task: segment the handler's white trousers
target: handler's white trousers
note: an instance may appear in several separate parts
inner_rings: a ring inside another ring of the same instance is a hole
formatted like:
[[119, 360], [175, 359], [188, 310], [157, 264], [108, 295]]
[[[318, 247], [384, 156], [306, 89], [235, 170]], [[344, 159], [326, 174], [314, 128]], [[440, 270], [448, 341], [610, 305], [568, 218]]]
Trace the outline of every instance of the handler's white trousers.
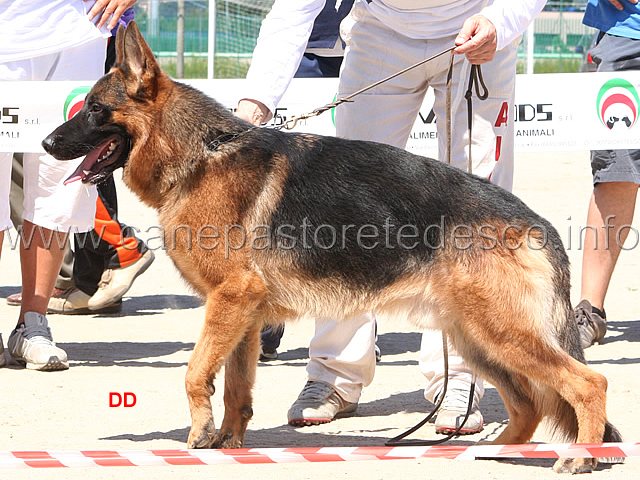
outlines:
[[[446, 54], [354, 98], [354, 102], [341, 105], [336, 110], [336, 127], [338, 136], [352, 139], [376, 141], [404, 148], [428, 88], [434, 88], [440, 160], [445, 160], [447, 148], [446, 115], [446, 82], [450, 56]], [[453, 46], [455, 36], [434, 40], [419, 40], [408, 38], [382, 24], [357, 2], [350, 15], [342, 23], [342, 34], [347, 46], [340, 77], [339, 96], [345, 96], [433, 55]], [[507, 190], [512, 190], [514, 146], [514, 93], [517, 43], [496, 53], [494, 60], [481, 66], [489, 97], [481, 102], [473, 91], [472, 173], [491, 180]], [[363, 387], [371, 384], [375, 370], [375, 322], [372, 314], [368, 314], [340, 321], [325, 319], [316, 321], [316, 332], [309, 349], [310, 359], [307, 369], [309, 379], [330, 383], [346, 401], [357, 402]], [[455, 56], [452, 85], [452, 112], [451, 164], [468, 171], [468, 148], [469, 140], [465, 94], [469, 79], [470, 64], [463, 56]], [[441, 332], [426, 329], [421, 338], [420, 368], [428, 381], [424, 397], [433, 402], [444, 381]], [[449, 388], [469, 389], [473, 374], [449, 345]], [[480, 399], [483, 394], [482, 380], [476, 380], [476, 393]]]
[[[65, 232], [83, 232], [91, 230], [94, 226], [97, 191], [95, 186], [77, 182], [64, 186], [63, 181], [74, 172], [82, 160], [58, 161], [40, 149], [38, 152], [25, 152], [24, 157], [24, 219], [48, 229]], [[11, 90], [14, 81], [53, 81], [68, 80], [87, 81], [88, 86], [103, 75], [107, 40], [102, 37], [88, 43], [60, 52], [18, 61], [0, 63], [0, 76], [1, 88]], [[9, 198], [13, 152], [0, 152], [0, 230], [11, 228]], [[61, 113], [60, 124], [65, 120]], [[77, 85], [70, 85], [70, 91]]]

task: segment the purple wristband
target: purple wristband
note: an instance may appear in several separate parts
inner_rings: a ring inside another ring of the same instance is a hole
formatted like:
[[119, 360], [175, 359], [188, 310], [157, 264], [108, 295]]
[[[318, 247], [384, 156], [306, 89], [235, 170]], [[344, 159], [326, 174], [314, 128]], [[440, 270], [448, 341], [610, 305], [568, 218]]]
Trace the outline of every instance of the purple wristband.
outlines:
[[120, 25], [124, 27], [126, 27], [129, 22], [134, 19], [134, 7], [132, 6], [124, 12], [120, 19], [118, 20], [118, 24], [111, 31], [112, 35], [115, 36]]

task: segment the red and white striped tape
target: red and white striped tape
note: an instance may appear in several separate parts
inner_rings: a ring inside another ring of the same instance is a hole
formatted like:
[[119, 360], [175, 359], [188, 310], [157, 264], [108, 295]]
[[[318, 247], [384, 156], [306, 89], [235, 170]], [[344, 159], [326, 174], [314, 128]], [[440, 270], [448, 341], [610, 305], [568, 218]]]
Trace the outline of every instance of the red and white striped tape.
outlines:
[[471, 460], [478, 458], [549, 458], [640, 457], [640, 443], [600, 443], [596, 444], [535, 444], [513, 445], [443, 446], [419, 447], [410, 446], [394, 447], [321, 447], [299, 448], [266, 448], [211, 450], [103, 450], [77, 451], [20, 451], [0, 452], [0, 469], [17, 468], [99, 467], [118, 466], [169, 466], [192, 465], [244, 464], [302, 463], [432, 458]]

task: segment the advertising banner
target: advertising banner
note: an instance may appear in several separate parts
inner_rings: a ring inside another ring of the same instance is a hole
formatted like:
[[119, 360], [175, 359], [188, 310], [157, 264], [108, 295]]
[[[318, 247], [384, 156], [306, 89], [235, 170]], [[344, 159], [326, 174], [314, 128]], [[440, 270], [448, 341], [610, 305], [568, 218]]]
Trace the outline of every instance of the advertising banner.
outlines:
[[[516, 152], [640, 148], [640, 137], [637, 126], [640, 84], [640, 72], [617, 72], [613, 73], [590, 73], [523, 75], [517, 77], [515, 106], [508, 106], [507, 115], [516, 120], [515, 137]], [[5, 151], [41, 151], [40, 141], [57, 126], [72, 116], [80, 109], [92, 82], [3, 82], [0, 88], [0, 150]], [[269, 126], [279, 125], [295, 116], [310, 112], [334, 100], [337, 92], [337, 79], [294, 79]], [[416, 119], [407, 147], [415, 153], [435, 157], [437, 153], [436, 119], [432, 108], [434, 95], [429, 91]], [[189, 80], [188, 83], [203, 91], [230, 109], [235, 107], [244, 94], [244, 80]], [[334, 135], [334, 110], [314, 118], [298, 122], [295, 131]]]

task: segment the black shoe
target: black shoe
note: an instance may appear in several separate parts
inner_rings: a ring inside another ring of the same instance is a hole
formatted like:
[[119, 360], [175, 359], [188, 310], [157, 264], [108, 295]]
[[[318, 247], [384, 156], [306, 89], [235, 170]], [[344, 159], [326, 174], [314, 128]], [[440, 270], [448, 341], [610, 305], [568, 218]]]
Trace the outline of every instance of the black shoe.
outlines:
[[263, 362], [266, 362], [274, 360], [278, 358], [278, 355], [277, 350], [273, 349], [274, 350], [270, 350], [262, 348], [259, 359]]
[[607, 330], [606, 315], [604, 311], [592, 306], [587, 300], [582, 300], [574, 309], [575, 318], [580, 332], [581, 343], [583, 348], [587, 348], [596, 343], [602, 343]]
[[381, 361], [382, 357], [381, 355], [381, 351], [377, 344], [375, 344], [375, 353], [376, 363], [382, 362]]

